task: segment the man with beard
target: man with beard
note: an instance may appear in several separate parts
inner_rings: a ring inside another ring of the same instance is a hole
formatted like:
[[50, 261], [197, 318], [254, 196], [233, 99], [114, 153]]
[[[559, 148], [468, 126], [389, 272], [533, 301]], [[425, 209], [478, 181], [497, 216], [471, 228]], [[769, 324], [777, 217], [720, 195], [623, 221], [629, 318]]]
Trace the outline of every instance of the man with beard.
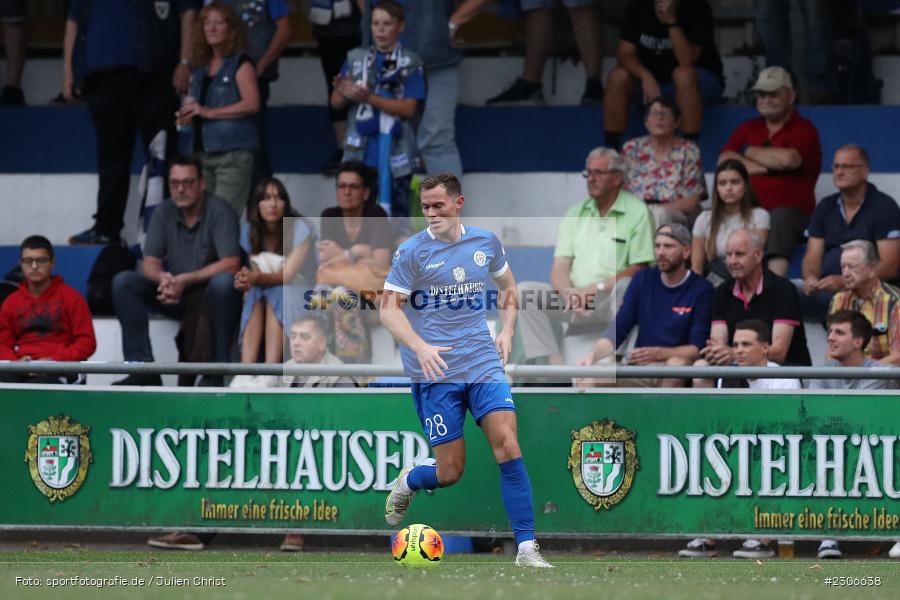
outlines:
[[[639, 327], [635, 348], [628, 352], [623, 363], [641, 366], [654, 365], [687, 366], [697, 359], [708, 337], [713, 289], [708, 281], [688, 268], [691, 248], [691, 233], [685, 226], [680, 224], [668, 224], [657, 229], [654, 242], [655, 267], [641, 270], [631, 279], [622, 304], [613, 323], [579, 364], [587, 366], [597, 363], [610, 362], [613, 354], [635, 326]], [[675, 378], [646, 378], [642, 379], [627, 379], [606, 383], [590, 379], [576, 381], [582, 385], [609, 385], [647, 387], [682, 387], [686, 380]]]

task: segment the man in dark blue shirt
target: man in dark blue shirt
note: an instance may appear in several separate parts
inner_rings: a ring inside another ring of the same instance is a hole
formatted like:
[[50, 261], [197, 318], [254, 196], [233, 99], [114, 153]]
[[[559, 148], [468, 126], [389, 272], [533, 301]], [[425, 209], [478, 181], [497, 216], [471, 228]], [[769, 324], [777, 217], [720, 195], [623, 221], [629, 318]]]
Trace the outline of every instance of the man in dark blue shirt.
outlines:
[[65, 31], [63, 95], [70, 102], [75, 89], [81, 89], [97, 133], [97, 163], [99, 183], [94, 226], [69, 238], [69, 244], [104, 244], [119, 240], [129, 191], [131, 161], [136, 135], [140, 133], [145, 156], [151, 142], [160, 131], [167, 132], [167, 157], [175, 153], [174, 114], [178, 106], [177, 94], [186, 94], [190, 77], [189, 64], [195, 0], [166, 0], [151, 2], [71, 0]]
[[[672, 224], [658, 228], [654, 242], [654, 251], [656, 266], [639, 271], [630, 282], [615, 320], [579, 365], [590, 365], [609, 359], [635, 326], [639, 327], [635, 348], [626, 355], [628, 365], [654, 365], [687, 366], [697, 359], [709, 336], [713, 288], [709, 282], [689, 269], [691, 234], [684, 225]], [[662, 379], [618, 379], [614, 385], [632, 387], [682, 387], [685, 380], [672, 378]], [[601, 382], [582, 380], [581, 385], [606, 385]]]
[[867, 180], [870, 170], [869, 155], [864, 149], [854, 144], [846, 144], [836, 151], [832, 167], [833, 182], [839, 192], [823, 199], [817, 206], [811, 218], [807, 232], [808, 243], [802, 266], [804, 315], [822, 320], [832, 295], [843, 288], [840, 264], [842, 245], [853, 240], [866, 240], [876, 245], [880, 259], [878, 278], [890, 281], [897, 277], [900, 266], [900, 209], [894, 199], [879, 190]]

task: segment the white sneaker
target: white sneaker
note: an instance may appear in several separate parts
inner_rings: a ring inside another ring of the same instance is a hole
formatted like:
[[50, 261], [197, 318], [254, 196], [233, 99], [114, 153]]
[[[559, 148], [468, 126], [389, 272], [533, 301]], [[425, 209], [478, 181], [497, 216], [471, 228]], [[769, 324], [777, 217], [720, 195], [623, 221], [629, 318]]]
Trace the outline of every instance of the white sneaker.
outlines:
[[752, 539], [748, 539], [743, 544], [741, 548], [733, 552], [733, 557], [738, 558], [773, 558], [775, 555], [775, 550], [772, 542], [764, 544], [758, 540]]
[[409, 490], [406, 482], [408, 474], [412, 469], [412, 467], [406, 467], [400, 473], [393, 487], [386, 500], [385, 509], [385, 519], [388, 524], [392, 526], [396, 526], [400, 524], [408, 509], [415, 491]]
[[705, 538], [698, 538], [689, 542], [684, 549], [682, 549], [678, 552], [678, 556], [690, 558], [711, 558], [717, 556], [717, 551], [715, 545], [707, 545]]
[[817, 555], [819, 559], [838, 559], [842, 558], [842, 553], [836, 540], [823, 540], [820, 544]]
[[535, 541], [524, 548], [519, 550], [514, 564], [518, 567], [545, 568], [554, 568], [554, 566], [547, 562], [542, 556], [539, 551], [539, 545]]
[[900, 558], [900, 541], [898, 541], [890, 549], [888, 554], [890, 558]]

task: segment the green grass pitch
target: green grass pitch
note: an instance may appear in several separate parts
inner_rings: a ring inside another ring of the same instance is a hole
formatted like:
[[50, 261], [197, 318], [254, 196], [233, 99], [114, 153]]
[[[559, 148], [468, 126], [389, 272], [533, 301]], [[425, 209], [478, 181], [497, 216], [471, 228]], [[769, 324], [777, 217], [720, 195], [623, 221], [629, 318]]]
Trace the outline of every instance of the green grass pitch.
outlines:
[[[557, 567], [549, 572], [517, 569], [509, 557], [486, 555], [449, 555], [441, 565], [424, 571], [395, 566], [388, 550], [380, 553], [344, 553], [312, 552], [291, 554], [210, 550], [199, 553], [145, 551], [109, 552], [70, 549], [61, 551], [0, 552], [0, 598], [199, 598], [264, 600], [288, 598], [345, 599], [391, 598], [417, 600], [440, 598], [463, 600], [483, 598], [543, 599], [560, 597], [566, 600], [607, 598], [769, 600], [788, 598], [813, 599], [859, 597], [879, 598], [900, 597], [900, 564], [886, 560], [818, 562], [804, 560], [738, 561], [726, 559], [708, 561], [642, 558], [630, 559], [549, 553], [548, 558]], [[142, 587], [93, 587], [68, 584], [52, 590], [50, 580], [72, 578], [116, 578], [145, 581]], [[880, 578], [880, 585], [826, 586], [826, 578]], [[17, 577], [42, 580], [42, 586], [27, 585]]]

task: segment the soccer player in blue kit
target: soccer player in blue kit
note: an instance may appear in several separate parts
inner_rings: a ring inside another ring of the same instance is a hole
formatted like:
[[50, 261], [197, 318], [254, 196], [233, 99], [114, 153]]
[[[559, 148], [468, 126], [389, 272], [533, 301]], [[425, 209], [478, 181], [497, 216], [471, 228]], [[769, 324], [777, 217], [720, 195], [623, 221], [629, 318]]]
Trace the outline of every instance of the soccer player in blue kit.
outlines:
[[[460, 216], [464, 203], [459, 180], [448, 172], [423, 178], [420, 189], [421, 208], [430, 227], [406, 240], [397, 251], [385, 283], [380, 316], [384, 325], [401, 344], [401, 356], [405, 372], [411, 377], [414, 405], [436, 458], [402, 470], [386, 502], [385, 519], [392, 527], [400, 524], [416, 491], [450, 486], [461, 478], [465, 463], [463, 428], [467, 409], [486, 436], [501, 472], [501, 494], [518, 547], [516, 566], [544, 568], [552, 567], [541, 555], [534, 539], [534, 517], [531, 486], [518, 443], [515, 406], [502, 368], [511, 349], [517, 308], [516, 283], [498, 238], [487, 230], [462, 225]], [[490, 276], [501, 290], [496, 298], [502, 322], [502, 332], [492, 341], [484, 315], [491, 292], [485, 287]]]

